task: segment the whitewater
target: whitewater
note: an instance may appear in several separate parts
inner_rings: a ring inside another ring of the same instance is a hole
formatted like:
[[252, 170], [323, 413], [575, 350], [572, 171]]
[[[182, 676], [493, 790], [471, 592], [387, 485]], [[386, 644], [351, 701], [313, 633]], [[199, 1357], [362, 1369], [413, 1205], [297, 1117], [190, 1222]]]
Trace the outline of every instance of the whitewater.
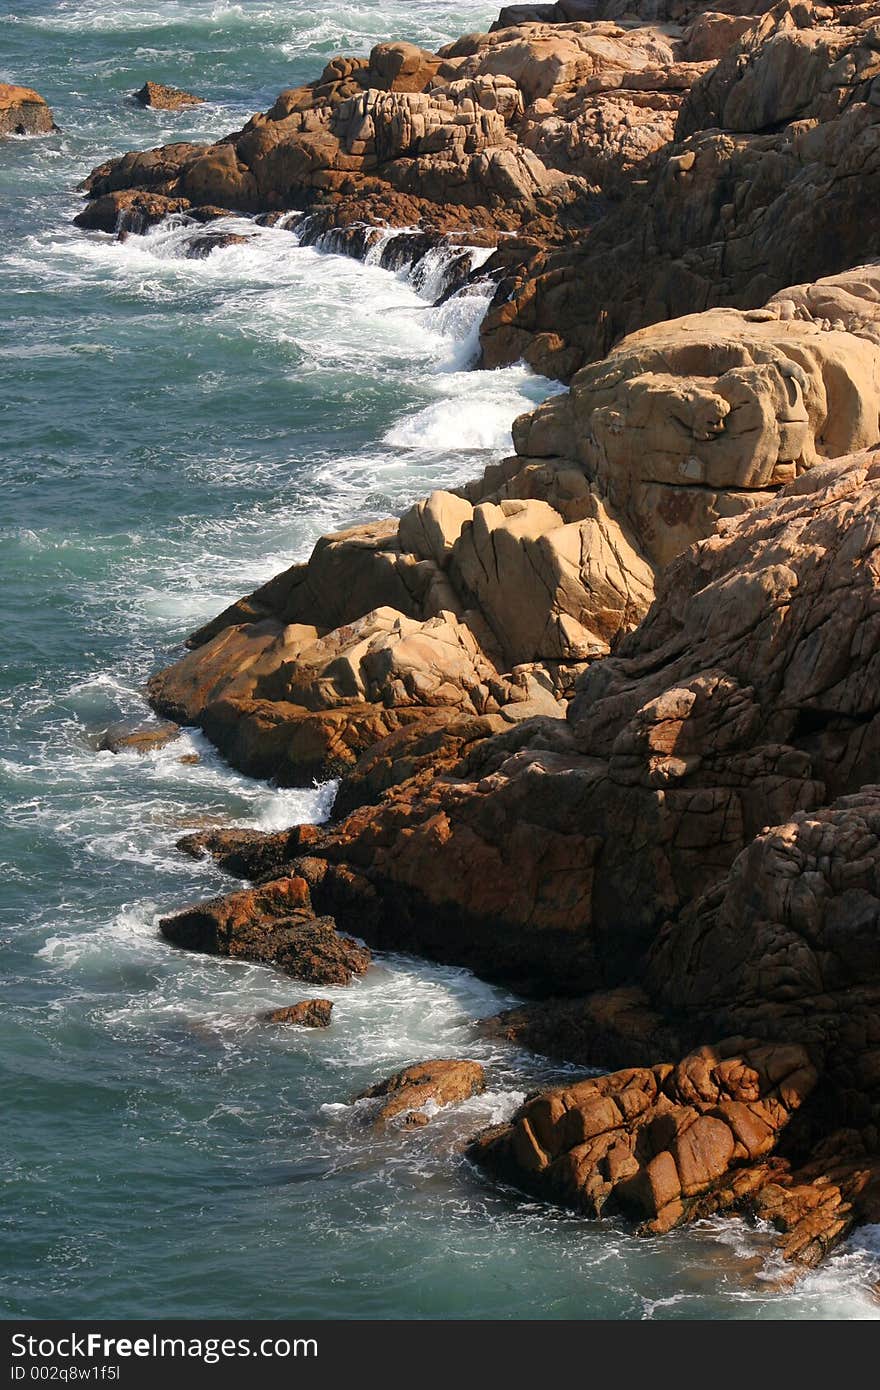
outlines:
[[[480, 1038], [473, 1022], [516, 1000], [464, 971], [388, 955], [350, 988], [330, 989], [335, 1019], [329, 1030], [267, 1029], [259, 1012], [307, 997], [310, 990], [263, 967], [174, 952], [155, 926], [167, 910], [235, 885], [210, 864], [186, 859], [174, 846], [186, 831], [218, 823], [272, 829], [330, 814], [334, 786], [287, 792], [234, 774], [197, 732], [146, 756], [96, 752], [95, 736], [114, 720], [144, 717], [143, 682], [198, 624], [308, 551], [320, 533], [398, 511], [424, 492], [473, 477], [509, 450], [512, 419], [558, 387], [517, 367], [491, 374], [471, 371], [486, 287], [432, 306], [444, 269], [436, 255], [407, 276], [300, 245], [292, 230], [229, 218], [218, 228], [248, 237], [199, 261], [186, 257], [193, 229], [173, 224], [124, 241], [74, 229], [78, 180], [110, 154], [233, 130], [285, 88], [314, 77], [335, 52], [366, 53], [375, 41], [401, 37], [432, 47], [490, 23], [498, 7], [475, 3], [300, 4], [292, 0], [151, 0], [6, 0], [0, 11], [0, 79], [35, 86], [52, 104], [61, 135], [0, 145], [0, 342], [2, 486], [0, 497], [0, 882], [0, 956], [5, 1004], [0, 1021], [5, 1119], [0, 1147], [5, 1198], [0, 1311], [10, 1317], [878, 1318], [880, 1231], [865, 1228], [820, 1271], [790, 1285], [771, 1253], [768, 1234], [728, 1220], [642, 1241], [615, 1222], [591, 1222], [487, 1185], [460, 1156], [461, 1137], [510, 1113], [528, 1089], [566, 1074], [538, 1059]], [[487, 1064], [490, 1090], [411, 1135], [377, 1135], [363, 1125], [352, 1095], [400, 1066], [430, 1056], [472, 1056]], [[197, 91], [207, 103], [176, 115], [137, 108], [128, 96], [149, 77]]]

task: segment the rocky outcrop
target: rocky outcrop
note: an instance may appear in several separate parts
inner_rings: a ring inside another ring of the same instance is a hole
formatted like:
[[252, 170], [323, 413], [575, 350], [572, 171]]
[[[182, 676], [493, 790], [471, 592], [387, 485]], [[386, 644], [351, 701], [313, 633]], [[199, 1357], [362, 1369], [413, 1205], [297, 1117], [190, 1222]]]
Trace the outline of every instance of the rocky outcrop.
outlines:
[[175, 111], [204, 103], [204, 99], [181, 89], [148, 80], [134, 95], [136, 101], [143, 106], [162, 110]]
[[303, 878], [294, 876], [274, 880], [263, 888], [236, 893], [188, 908], [162, 919], [158, 925], [165, 938], [182, 948], [272, 965], [297, 978], [320, 984], [348, 984], [354, 975], [365, 973], [371, 959], [369, 950], [337, 932], [331, 917], [316, 917], [311, 908], [308, 886]]
[[[184, 842], [262, 886], [163, 923], [182, 944], [294, 963], [315, 909], [372, 944], [463, 964], [539, 998], [482, 1025], [492, 1035], [612, 1072], [531, 1097], [510, 1123], [475, 1140], [471, 1157], [512, 1184], [591, 1213], [618, 1210], [652, 1233], [719, 1211], [748, 1211], [776, 1225], [785, 1256], [810, 1265], [880, 1207], [880, 967], [876, 845], [880, 840], [880, 687], [876, 678], [880, 600], [880, 285], [873, 208], [877, 16], [869, 6], [820, 9], [801, 3], [753, 16], [680, 10], [653, 23], [571, 23], [564, 9], [429, 53], [383, 44], [367, 60], [343, 60], [217, 147], [172, 146], [107, 165], [89, 183], [95, 203], [127, 197], [126, 216], [153, 200], [257, 209], [309, 202], [321, 236], [336, 224], [347, 246], [365, 245], [382, 206], [421, 225], [415, 236], [530, 230], [496, 266], [498, 292], [483, 331], [485, 363], [526, 358], [571, 386], [514, 425], [516, 454], [457, 491], [436, 491], [399, 517], [323, 538], [312, 554], [193, 634], [184, 658], [150, 681], [151, 702], [168, 719], [200, 726], [238, 768], [288, 784], [341, 776], [336, 821], [275, 833], [207, 831]], [[404, 1073], [385, 1085], [395, 1111], [419, 1113], [430, 1083]]]
[[175, 740], [180, 735], [180, 726], [170, 721], [160, 721], [149, 723], [138, 723], [134, 725], [130, 722], [122, 721], [107, 727], [97, 738], [95, 744], [98, 751], [108, 751], [115, 753], [131, 750], [143, 754], [157, 750]]
[[275, 1024], [290, 1024], [303, 1027], [316, 1028], [324, 1028], [330, 1026], [333, 1002], [325, 999], [312, 999], [302, 1001], [295, 1004], [270, 1011], [264, 1015], [264, 1021]]
[[[297, 864], [319, 904], [382, 946], [395, 945], [465, 962], [525, 987], [570, 998], [502, 1018], [491, 1026], [518, 1041], [629, 1071], [578, 1086], [564, 1110], [605, 1107], [597, 1130], [574, 1118], [538, 1139], [541, 1153], [528, 1167], [522, 1120], [477, 1145], [480, 1161], [519, 1184], [597, 1210], [605, 1200], [655, 1229], [714, 1210], [769, 1212], [785, 1231], [784, 1248], [793, 1258], [813, 1260], [875, 1207], [880, 1106], [880, 954], [877, 950], [876, 844], [880, 837], [880, 753], [875, 643], [880, 456], [866, 453], [811, 467], [762, 506], [725, 522], [667, 566], [648, 617], [609, 656], [582, 674], [565, 719], [529, 721], [474, 744], [455, 768], [417, 773], [328, 829], [301, 826], [265, 842], [265, 863]], [[557, 1121], [554, 1096], [530, 1105]], [[630, 1115], [633, 1086], [646, 1104]], [[239, 868], [247, 870], [250, 850], [239, 844]], [[701, 1092], [695, 1075], [712, 1072]]]
[[379, 1127], [400, 1116], [408, 1127], [426, 1124], [436, 1109], [459, 1103], [485, 1090], [484, 1068], [478, 1063], [461, 1059], [443, 1060], [438, 1059], [412, 1065], [361, 1093], [356, 1100], [376, 1100], [380, 1102], [371, 1112], [371, 1122]]
[[485, 272], [497, 281], [497, 294], [481, 330], [483, 365], [492, 367], [525, 358], [542, 373], [568, 380], [580, 367], [601, 360], [622, 337], [644, 326], [717, 306], [754, 309], [785, 286], [833, 275], [880, 253], [874, 218], [877, 131], [875, 6], [742, 3], [719, 13], [684, 4], [513, 7], [493, 33], [468, 35], [433, 55], [407, 44], [379, 44], [367, 58], [335, 58], [315, 83], [282, 93], [271, 109], [213, 145], [176, 144], [124, 156], [95, 169], [84, 185], [90, 201], [76, 219], [83, 228], [138, 231], [171, 212], [199, 217], [205, 207], [268, 215], [306, 209], [299, 234], [333, 249], [364, 255], [381, 223], [478, 244], [504, 239]]
[[[103, 201], [102, 224], [106, 227], [113, 207], [129, 211], [121, 194], [149, 194], [191, 207], [211, 204], [246, 213], [312, 208], [329, 214], [323, 228], [381, 222], [463, 235], [525, 232], [532, 247], [578, 235], [600, 215], [605, 200], [619, 196], [633, 177], [642, 175], [672, 135], [685, 92], [708, 67], [704, 59], [692, 60], [680, 28], [649, 23], [633, 26], [605, 22], [533, 25], [465, 37], [434, 55], [405, 43], [378, 44], [367, 58], [334, 58], [319, 79], [306, 87], [282, 92], [269, 112], [255, 116], [242, 131], [209, 146], [179, 144], [124, 156], [95, 169], [84, 186], [90, 198]], [[79, 225], [98, 226], [97, 215], [86, 210]]]
[[32, 89], [8, 83], [0, 83], [0, 137], [12, 135], [31, 136], [53, 133], [57, 128], [51, 110], [43, 97]]

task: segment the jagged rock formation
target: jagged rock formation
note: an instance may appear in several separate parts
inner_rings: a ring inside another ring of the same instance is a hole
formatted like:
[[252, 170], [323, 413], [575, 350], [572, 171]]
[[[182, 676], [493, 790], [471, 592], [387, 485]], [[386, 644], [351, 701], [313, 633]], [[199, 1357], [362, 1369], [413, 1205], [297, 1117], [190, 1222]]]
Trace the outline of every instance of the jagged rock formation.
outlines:
[[[571, 1053], [590, 1063], [642, 1068], [530, 1102], [511, 1125], [479, 1142], [473, 1155], [507, 1179], [594, 1211], [607, 1201], [656, 1229], [714, 1210], [756, 1210], [784, 1228], [786, 1253], [807, 1263], [819, 1258], [859, 1220], [877, 1218], [880, 1127], [880, 954], [877, 849], [880, 839], [880, 698], [876, 681], [880, 455], [867, 453], [813, 466], [762, 506], [727, 521], [665, 568], [650, 613], [615, 652], [583, 673], [564, 720], [534, 719], [478, 744], [452, 769], [419, 772], [329, 828], [300, 827], [252, 845], [232, 842], [238, 868], [271, 875], [282, 862], [307, 877], [316, 902], [381, 946], [401, 945], [464, 962], [538, 992], [588, 996], [497, 1021], [496, 1030]], [[223, 853], [224, 835], [215, 833], [200, 844]]]
[[57, 129], [51, 110], [43, 97], [32, 89], [12, 84], [0, 83], [0, 137], [11, 135], [26, 135], [31, 136], [51, 133]]
[[78, 219], [80, 225], [115, 230], [121, 219], [137, 230], [163, 214], [208, 206], [259, 213], [310, 207], [333, 209], [325, 225], [378, 221], [469, 235], [524, 230], [533, 247], [575, 234], [596, 219], [608, 197], [616, 197], [670, 139], [686, 91], [708, 69], [708, 59], [691, 59], [689, 38], [675, 25], [601, 23], [529, 26], [464, 37], [434, 55], [404, 43], [379, 44], [367, 58], [335, 58], [315, 84], [282, 93], [268, 112], [255, 116], [243, 130], [211, 146], [176, 144], [110, 161], [93, 172], [84, 186], [93, 202]]
[[791, 287], [758, 312], [714, 311], [648, 329], [626, 338], [603, 363], [580, 370], [567, 391], [515, 423], [516, 457], [489, 468], [482, 480], [456, 493], [436, 491], [395, 522], [372, 523], [320, 541], [307, 565], [294, 566], [193, 636], [191, 653], [152, 679], [149, 694], [158, 711], [176, 722], [200, 725], [237, 768], [287, 784], [307, 784], [314, 778], [350, 773], [340, 804], [350, 809], [408, 774], [454, 760], [468, 745], [535, 716], [561, 719], [578, 677], [637, 624], [652, 600], [655, 572], [723, 519], [739, 516], [769, 500], [782, 485], [828, 457], [840, 456], [880, 441], [880, 270], [866, 267], [811, 286]]
[[87, 229], [142, 231], [171, 212], [201, 219], [229, 210], [276, 215], [284, 209], [311, 210], [301, 235], [362, 255], [379, 223], [414, 228], [478, 244], [508, 236], [485, 270], [498, 280], [497, 296], [482, 328], [483, 363], [491, 367], [524, 357], [545, 374], [568, 379], [580, 366], [601, 359], [622, 336], [648, 324], [718, 305], [755, 309], [784, 286], [832, 275], [880, 252], [874, 220], [877, 111], [875, 88], [880, 10], [874, 5], [764, 4], [759, 0], [711, 13], [686, 5], [537, 6], [546, 17], [530, 23], [530, 7], [512, 7], [516, 25], [466, 37], [433, 55], [406, 44], [379, 44], [368, 58], [335, 58], [315, 84], [282, 93], [271, 109], [213, 145], [176, 144], [115, 159], [92, 172], [85, 185], [90, 201], [76, 220]]

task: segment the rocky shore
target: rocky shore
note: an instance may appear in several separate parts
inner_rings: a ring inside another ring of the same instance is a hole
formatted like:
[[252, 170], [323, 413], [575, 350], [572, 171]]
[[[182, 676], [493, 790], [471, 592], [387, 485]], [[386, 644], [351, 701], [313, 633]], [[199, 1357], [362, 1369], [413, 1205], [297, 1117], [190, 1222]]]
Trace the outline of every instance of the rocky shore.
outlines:
[[786, 1258], [814, 1265], [859, 1222], [880, 1220], [880, 271], [875, 201], [880, 179], [880, 6], [732, 5], [730, 14], [685, 6], [592, 5], [510, 6], [490, 35], [470, 35], [436, 54], [384, 43], [366, 59], [333, 59], [315, 85], [282, 94], [271, 110], [213, 146], [175, 145], [109, 162], [89, 176], [82, 227], [135, 232], [172, 213], [201, 223], [224, 211], [304, 214], [360, 253], [380, 224], [460, 246], [499, 241], [485, 268], [498, 287], [481, 332], [486, 367], [525, 358], [569, 387], [514, 425], [515, 454], [463, 489], [434, 492], [401, 516], [323, 538], [312, 553], [190, 637], [188, 653], [150, 681], [150, 702], [168, 720], [201, 727], [236, 768], [290, 786], [341, 778], [333, 822], [271, 834], [207, 831], [182, 843], [258, 886], [166, 918], [161, 930], [176, 945], [271, 962], [307, 980], [341, 982], [367, 968], [370, 954], [351, 938], [469, 966], [535, 1001], [482, 1025], [498, 1035], [607, 1074], [531, 1097], [507, 1125], [473, 1139], [471, 1158], [507, 1183], [589, 1213], [620, 1211], [652, 1234], [717, 1211], [748, 1212], [775, 1225]]

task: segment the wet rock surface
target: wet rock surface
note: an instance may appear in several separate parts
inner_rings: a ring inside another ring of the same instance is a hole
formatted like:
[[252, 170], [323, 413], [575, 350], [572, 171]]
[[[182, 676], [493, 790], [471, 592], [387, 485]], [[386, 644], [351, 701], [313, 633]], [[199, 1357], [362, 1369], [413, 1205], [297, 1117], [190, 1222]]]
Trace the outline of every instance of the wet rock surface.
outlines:
[[276, 1024], [293, 1025], [312, 1028], [324, 1028], [330, 1026], [333, 1002], [325, 999], [303, 1000], [291, 1006], [286, 1006], [267, 1012], [263, 1017], [265, 1022]]
[[321, 984], [349, 984], [355, 975], [363, 974], [370, 965], [370, 951], [337, 931], [332, 917], [314, 915], [310, 903], [308, 885], [301, 877], [288, 877], [254, 890], [247, 890], [186, 908], [159, 921], [160, 932], [175, 945], [191, 950], [273, 965], [295, 978]]
[[180, 726], [172, 721], [161, 720], [150, 723], [135, 723], [128, 721], [123, 721], [110, 725], [95, 738], [96, 750], [120, 753], [129, 750], [145, 754], [161, 748], [174, 741], [180, 734]]

